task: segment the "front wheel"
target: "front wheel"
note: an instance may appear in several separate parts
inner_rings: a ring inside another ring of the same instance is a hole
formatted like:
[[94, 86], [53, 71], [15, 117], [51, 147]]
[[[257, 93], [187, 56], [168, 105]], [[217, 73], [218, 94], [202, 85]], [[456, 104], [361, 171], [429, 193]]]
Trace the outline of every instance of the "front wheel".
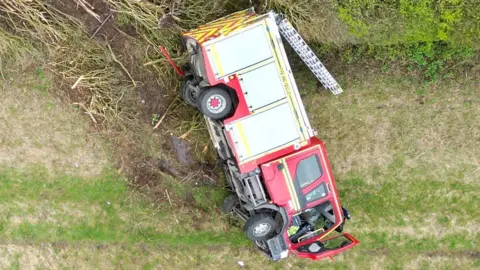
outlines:
[[232, 98], [227, 91], [221, 88], [216, 87], [212, 87], [201, 94], [197, 100], [197, 106], [201, 113], [210, 118], [214, 120], [222, 120], [228, 116], [232, 112], [233, 106]]
[[272, 238], [276, 231], [277, 227], [277, 223], [271, 215], [265, 214], [256, 214], [248, 219], [244, 227], [244, 231], [249, 239], [253, 241], [265, 241]]

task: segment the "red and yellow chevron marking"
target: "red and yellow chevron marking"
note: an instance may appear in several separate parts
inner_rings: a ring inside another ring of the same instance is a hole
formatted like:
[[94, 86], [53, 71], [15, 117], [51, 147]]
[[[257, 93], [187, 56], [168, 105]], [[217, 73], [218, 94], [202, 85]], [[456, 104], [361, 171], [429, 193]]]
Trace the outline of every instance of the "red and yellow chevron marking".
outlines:
[[182, 35], [194, 38], [198, 43], [202, 43], [213, 37], [221, 35], [226, 35], [233, 31], [241, 28], [247, 26], [251, 22], [258, 18], [260, 16], [257, 16], [253, 9], [249, 9], [240, 11], [198, 27], [197, 28], [184, 33]]
[[255, 12], [253, 8], [249, 8], [249, 9], [242, 10], [228, 15], [224, 17], [217, 19], [207, 24], [215, 23], [221, 21], [225, 19], [235, 19], [239, 18], [244, 17], [247, 15], [251, 14], [255, 14]]

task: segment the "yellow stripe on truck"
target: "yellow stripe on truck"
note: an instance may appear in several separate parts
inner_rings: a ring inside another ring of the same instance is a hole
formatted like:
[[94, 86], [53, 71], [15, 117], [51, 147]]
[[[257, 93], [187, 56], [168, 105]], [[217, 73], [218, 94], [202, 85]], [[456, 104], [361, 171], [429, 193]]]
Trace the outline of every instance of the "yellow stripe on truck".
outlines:
[[291, 201], [293, 205], [294, 210], [299, 211], [299, 207], [296, 202], [294, 198], [295, 198], [295, 194], [291, 187], [290, 182], [288, 179], [287, 173], [285, 172], [286, 168], [285, 167], [282, 171], [284, 178], [286, 182], [287, 187], [290, 194], [291, 199], [292, 197]]
[[224, 72], [222, 67], [220, 63], [218, 55], [214, 45], [213, 45], [210, 47], [211, 49], [215, 64], [219, 73], [218, 76], [220, 77], [224, 75]]
[[238, 129], [241, 140], [244, 146], [248, 156], [250, 157], [251, 155], [251, 151], [246, 138], [243, 128], [240, 122], [237, 122], [236, 124]]
[[285, 90], [287, 95], [287, 100], [292, 108], [294, 108], [294, 113], [301, 141], [306, 141], [308, 137], [305, 134], [306, 131], [302, 122], [299, 118], [299, 109], [296, 104], [296, 102], [290, 82], [288, 77], [285, 71], [286, 67], [281, 55], [278, 51], [278, 45], [276, 45], [275, 38], [270, 31], [269, 32], [270, 27], [268, 23], [264, 23], [265, 28], [267, 32], [267, 37], [270, 39], [272, 55], [274, 57], [278, 72], [280, 73], [280, 77]]
[[301, 210], [301, 208], [295, 188], [293, 181], [289, 172], [288, 169], [285, 159], [281, 159], [283, 160], [281, 161], [284, 166], [284, 168], [282, 171], [284, 175], [285, 180], [289, 189], [289, 191], [291, 195], [291, 197], [297, 211]]

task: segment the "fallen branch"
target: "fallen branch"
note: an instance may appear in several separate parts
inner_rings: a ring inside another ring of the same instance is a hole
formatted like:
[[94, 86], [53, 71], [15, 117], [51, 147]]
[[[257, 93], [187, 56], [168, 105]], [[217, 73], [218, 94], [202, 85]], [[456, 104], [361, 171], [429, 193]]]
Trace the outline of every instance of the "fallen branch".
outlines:
[[116, 58], [110, 45], [108, 43], [107, 45], [109, 49], [113, 60], [118, 64], [119, 64], [124, 71], [128, 76], [132, 82], [135, 88], [137, 85], [135, 81], [123, 64]]
[[180, 136], [179, 137], [180, 139], [185, 140], [186, 138], [195, 128], [193, 125], [189, 130]]
[[3, 80], [6, 80], [6, 78], [3, 73], [3, 69], [1, 63], [1, 58], [0, 61], [0, 75]]
[[136, 41], [137, 39], [126, 33], [120, 29], [114, 24], [112, 25], [115, 30], [122, 35], [132, 40]]
[[95, 119], [93, 115], [86, 107], [83, 103], [73, 103], [73, 105], [77, 105], [81, 107], [85, 110], [85, 113], [89, 115], [92, 120], [95, 124], [98, 124], [97, 120]]
[[[172, 202], [169, 195], [168, 191], [166, 188], [165, 192], [167, 196], [170, 206], [173, 206]], [[175, 214], [173, 214], [175, 220], [177, 224], [179, 224], [179, 220], [177, 218]]]
[[113, 14], [113, 12], [109, 14], [106, 18], [96, 30], [92, 35], [90, 38], [91, 39], [93, 39], [100, 30], [112, 16]]
[[147, 66], [151, 65], [164, 61], [164, 59], [156, 59], [158, 60], [154, 60], [143, 64], [143, 66]]
[[153, 128], [153, 129], [157, 129], [165, 118], [170, 109], [177, 99], [178, 97], [179, 96], [175, 97], [173, 101], [170, 103], [165, 112], [159, 120], [155, 125]]
[[211, 177], [205, 174], [204, 173], [203, 177], [208, 179], [213, 183], [217, 182]]
[[83, 80], [84, 76], [82, 74], [71, 87], [72, 90], [76, 88], [79, 83]]
[[174, 217], [177, 223], [178, 225], [179, 223], [179, 222], [175, 214], [173, 214]]
[[[87, 2], [83, 0], [76, 0], [77, 4], [77, 8], [79, 4], [87, 13], [88, 13], [98, 21], [101, 22], [100, 17], [99, 15], [92, 11], [93, 7], [92, 5]], [[91, 7], [87, 7], [88, 4]]]
[[168, 191], [166, 188], [165, 192], [167, 196], [170, 206], [173, 206], [172, 202], [168, 193]]
[[120, 168], [116, 171], [120, 174], [123, 172], [124, 166], [124, 160], [122, 156], [121, 158], [121, 162], [122, 160]]

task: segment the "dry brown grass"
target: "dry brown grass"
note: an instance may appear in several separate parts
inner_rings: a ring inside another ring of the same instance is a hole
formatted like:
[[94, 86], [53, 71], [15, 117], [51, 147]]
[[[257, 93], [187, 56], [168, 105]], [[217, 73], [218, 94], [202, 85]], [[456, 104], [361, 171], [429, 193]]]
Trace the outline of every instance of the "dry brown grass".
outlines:
[[[70, 43], [57, 47], [54, 56], [54, 61], [51, 65], [51, 70], [58, 75], [58, 87], [65, 89], [73, 88], [70, 94], [79, 93], [75, 96], [70, 97], [80, 106], [82, 110], [89, 114], [95, 123], [102, 123], [106, 125], [114, 125], [128, 124], [128, 121], [134, 118], [135, 112], [131, 105], [136, 103], [135, 96], [132, 90], [134, 86], [132, 81], [127, 78], [123, 79], [121, 73], [114, 60], [111, 54], [107, 51], [101, 45], [84, 38], [78, 41], [84, 44], [84, 46], [72, 47]], [[76, 53], [71, 55], [74, 48]]]
[[0, 80], [0, 87], [2, 91], [2, 98], [0, 102], [0, 124], [1, 128], [0, 143], [0, 166], [7, 167], [27, 168], [33, 164], [43, 165], [51, 171], [84, 176], [98, 175], [107, 163], [106, 154], [100, 145], [101, 141], [93, 137], [89, 132], [89, 123], [69, 105], [60, 102], [47, 92], [42, 92], [50, 81], [46, 78], [40, 78], [34, 74], [35, 69], [30, 69], [29, 74], [25, 70], [24, 78], [15, 77], [14, 82]]
[[0, 16], [9, 30], [17, 35], [30, 38], [48, 47], [55, 43], [67, 40], [71, 29], [79, 26], [78, 22], [71, 20], [67, 15], [59, 13], [58, 11], [44, 1], [36, 0], [21, 0], [17, 1], [7, 0], [0, 4]]
[[[81, 109], [89, 114], [94, 122], [107, 124], [123, 122], [131, 118], [132, 110], [126, 106], [122, 106], [124, 99], [132, 98], [127, 91], [130, 86], [128, 81], [119, 81], [119, 69], [110, 53], [102, 46], [96, 42], [89, 39], [85, 30], [79, 21], [73, 17], [60, 11], [47, 2], [35, 0], [31, 1], [6, 1], [0, 5], [0, 16], [10, 34], [2, 30], [3, 33], [16, 38], [21, 37], [48, 55], [50, 62], [47, 66], [56, 76], [54, 82], [56, 87], [55, 92], [59, 94], [73, 86], [77, 82], [72, 92], [78, 93], [72, 99], [80, 104]], [[76, 81], [83, 75], [83, 80]]]
[[[266, 258], [248, 248], [236, 248], [213, 246], [183, 246], [168, 248], [161, 245], [145, 245], [140, 244], [132, 245], [114, 244], [102, 245], [83, 243], [74, 244], [56, 243], [37, 244], [5, 243], [0, 246], [0, 267], [4, 268], [17, 265], [22, 269], [31, 269], [46, 268], [50, 269], [73, 268], [90, 269], [94, 268], [109, 269], [123, 268], [134, 269], [225, 269], [240, 268], [239, 261], [243, 262], [246, 269], [275, 269], [338, 268], [359, 269], [387, 269], [391, 266], [394, 266], [395, 260], [391, 260], [387, 255], [377, 252], [367, 253], [351, 252], [349, 257], [337, 256], [334, 262], [327, 260], [316, 262], [308, 260], [293, 258], [274, 263], [268, 262]], [[447, 268], [466, 269], [475, 269], [475, 259], [473, 254], [450, 253], [412, 254], [402, 255], [401, 259], [405, 261], [404, 269], [443, 269]], [[136, 254], [136, 259], [132, 259], [131, 254]], [[354, 263], [359, 261], [363, 264]]]

